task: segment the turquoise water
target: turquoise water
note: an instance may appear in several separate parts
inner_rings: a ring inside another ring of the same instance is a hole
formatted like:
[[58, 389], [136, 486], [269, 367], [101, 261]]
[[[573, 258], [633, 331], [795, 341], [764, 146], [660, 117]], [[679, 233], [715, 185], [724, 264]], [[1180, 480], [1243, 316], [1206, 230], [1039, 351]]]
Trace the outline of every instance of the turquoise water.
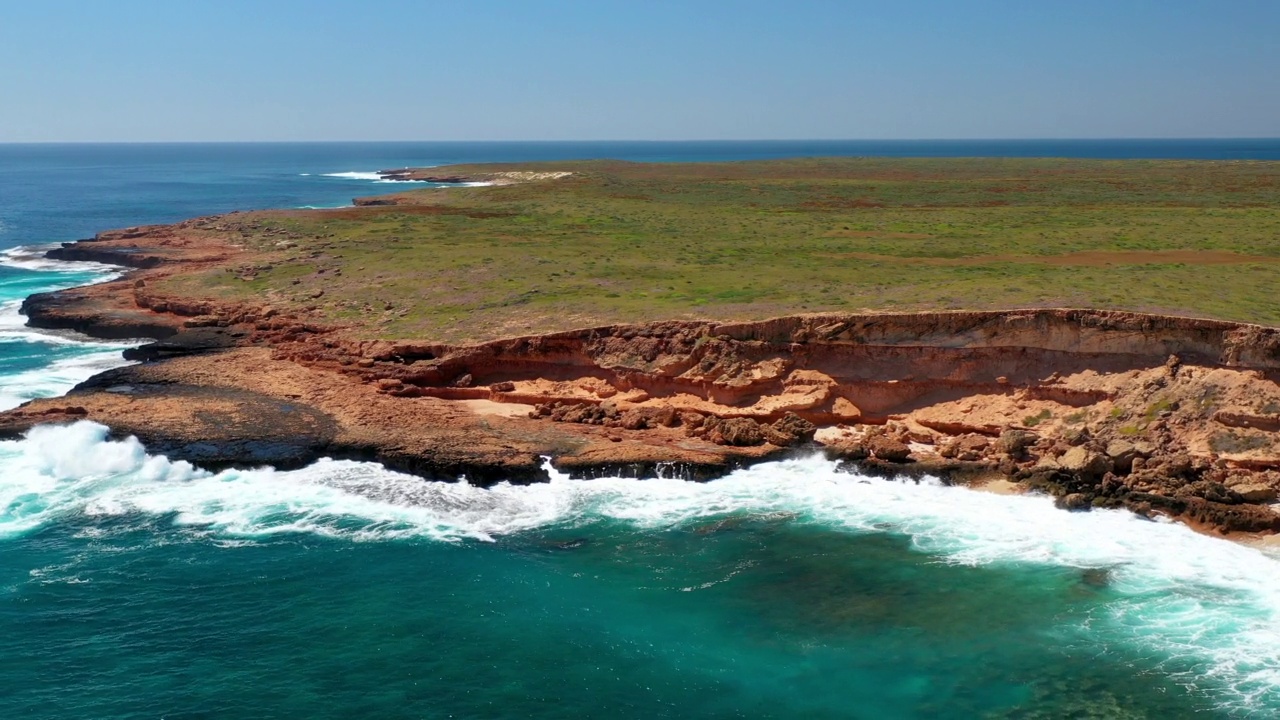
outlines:
[[121, 351], [133, 343], [96, 341], [69, 333], [57, 333], [33, 330], [25, 327], [25, 319], [17, 313], [22, 300], [31, 293], [101, 281], [117, 275], [113, 269], [90, 263], [55, 263], [44, 260], [35, 253], [12, 249], [0, 254], [0, 409], [12, 408], [29, 399], [56, 396], [95, 373], [122, 364]]
[[[612, 478], [482, 490], [463, 484], [428, 483], [368, 464], [324, 460], [302, 470], [209, 472], [149, 455], [136, 441], [110, 442], [103, 427], [84, 422], [0, 443], [0, 718], [654, 718], [1103, 718], [1274, 717], [1280, 714], [1280, 562], [1256, 550], [1117, 512], [1063, 513], [1044, 498], [995, 496], [941, 485], [856, 477], [816, 457], [763, 465], [708, 484]], [[0, 405], [56, 394], [119, 359], [124, 345], [26, 329], [16, 307], [28, 293], [110, 278], [111, 268], [46, 262], [20, 247], [73, 239], [107, 227], [163, 221], [239, 207], [330, 205], [387, 188], [367, 178], [372, 170], [409, 164], [591, 154], [669, 160], [775, 156], [797, 148], [767, 144], [443, 145], [0, 147], [0, 251], [0, 330]], [[1157, 147], [1162, 154], [1249, 156], [1247, 146], [1206, 142]], [[1280, 143], [1256, 140], [1255, 154], [1278, 151]], [[1004, 154], [1036, 154], [1015, 143]]]
[[207, 473], [146, 455], [136, 443], [106, 443], [103, 428], [84, 423], [0, 445], [3, 552], [0, 556], [0, 673], [12, 689], [0, 701], [6, 716], [61, 717], [1105, 717], [1268, 716], [1280, 703], [1277, 563], [1255, 551], [1119, 512], [1071, 516], [1042, 498], [1004, 497], [937, 485], [857, 478], [816, 459], [769, 464], [703, 485], [674, 480], [554, 480], [549, 485], [487, 489], [420, 481], [367, 464], [327, 461], [304, 470]]

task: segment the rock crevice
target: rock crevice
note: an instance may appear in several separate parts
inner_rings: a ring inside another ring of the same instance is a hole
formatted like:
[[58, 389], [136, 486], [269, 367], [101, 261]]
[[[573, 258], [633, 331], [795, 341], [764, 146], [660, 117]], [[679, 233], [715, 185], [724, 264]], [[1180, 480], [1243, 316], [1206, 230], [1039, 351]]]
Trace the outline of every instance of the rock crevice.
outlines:
[[428, 477], [468, 477], [479, 482], [541, 480], [543, 454], [575, 474], [678, 472], [704, 479], [749, 462], [812, 446], [870, 473], [935, 474], [961, 483], [997, 476], [1052, 493], [1069, 509], [1123, 506], [1144, 514], [1168, 513], [1225, 531], [1271, 532], [1280, 529], [1280, 518], [1272, 508], [1280, 479], [1280, 329], [1203, 319], [1077, 309], [792, 316], [754, 322], [675, 321], [605, 326], [459, 346], [423, 341], [362, 340], [340, 327], [323, 326], [262, 303], [234, 303], [165, 294], [152, 281], [187, 267], [224, 263], [238, 252], [232, 246], [182, 245], [180, 232], [137, 228], [110, 234], [53, 253], [114, 262], [112, 252], [135, 259], [130, 276], [106, 284], [32, 296], [22, 307], [34, 326], [74, 329], [102, 337], [150, 337], [158, 340], [130, 353], [145, 363], [101, 376], [59, 399], [36, 401], [0, 416], [0, 431], [12, 436], [37, 423], [93, 419], [140, 438], [159, 451], [213, 466], [303, 463], [324, 455], [370, 459]]

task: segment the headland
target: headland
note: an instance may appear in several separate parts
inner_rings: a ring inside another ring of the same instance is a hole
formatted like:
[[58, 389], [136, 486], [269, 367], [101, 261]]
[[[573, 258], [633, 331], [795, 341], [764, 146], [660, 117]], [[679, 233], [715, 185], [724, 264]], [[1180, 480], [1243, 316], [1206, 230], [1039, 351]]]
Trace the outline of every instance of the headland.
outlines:
[[1124, 507], [1225, 532], [1276, 532], [1280, 466], [1280, 307], [1273, 302], [1280, 280], [1280, 164], [1264, 162], [819, 159], [682, 165], [594, 162], [469, 166], [386, 172], [388, 178], [460, 185], [356, 200], [353, 208], [240, 213], [113, 231], [51, 251], [49, 257], [112, 263], [133, 269], [121, 280], [31, 297], [23, 307], [33, 326], [74, 329], [99, 337], [156, 339], [130, 354], [142, 363], [96, 376], [63, 398], [35, 401], [0, 416], [0, 431], [14, 436], [39, 423], [94, 419], [158, 452], [210, 467], [305, 464], [323, 456], [368, 459], [428, 478], [528, 482], [544, 479], [543, 455], [570, 473], [676, 474], [700, 479], [785, 453], [820, 451], [872, 472], [977, 482], [996, 477], [1054, 494], [1066, 508]]

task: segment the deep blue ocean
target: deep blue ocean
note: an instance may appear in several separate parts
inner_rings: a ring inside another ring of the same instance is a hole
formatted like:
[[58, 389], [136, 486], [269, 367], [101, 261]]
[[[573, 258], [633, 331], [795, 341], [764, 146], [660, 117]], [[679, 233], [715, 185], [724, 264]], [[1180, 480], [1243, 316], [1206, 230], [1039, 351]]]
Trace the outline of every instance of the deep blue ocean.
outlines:
[[[818, 457], [765, 464], [710, 483], [610, 478], [483, 490], [464, 484], [429, 483], [369, 464], [326, 460], [290, 473], [264, 469], [212, 473], [150, 454], [135, 441], [109, 441], [100, 425], [37, 428], [24, 440], [0, 442], [0, 718], [1089, 718], [1280, 717], [1280, 561], [1267, 552], [1112, 510], [1070, 515], [1047, 500], [845, 474]], [[358, 143], [205, 145], [0, 145], [0, 408], [59, 393], [102, 369], [122, 364], [120, 344], [25, 328], [17, 305], [29, 293], [107, 279], [113, 268], [42, 260], [39, 247], [117, 227], [170, 221], [238, 209], [340, 206], [359, 196], [400, 189], [376, 180], [377, 169], [462, 162], [613, 158], [670, 162], [824, 155], [1280, 159], [1280, 140], [1115, 141], [548, 143]]]

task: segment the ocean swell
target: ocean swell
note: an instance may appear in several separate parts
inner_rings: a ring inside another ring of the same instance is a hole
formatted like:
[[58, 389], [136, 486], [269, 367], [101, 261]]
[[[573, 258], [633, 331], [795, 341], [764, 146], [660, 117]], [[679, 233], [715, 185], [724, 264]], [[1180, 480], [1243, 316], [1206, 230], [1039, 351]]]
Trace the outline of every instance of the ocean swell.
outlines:
[[325, 173], [320, 176], [322, 177], [373, 182], [381, 184], [419, 184], [436, 185], [448, 187], [480, 187], [489, 186], [494, 183], [484, 181], [449, 183], [435, 183], [429, 180], [393, 178], [385, 177], [381, 172], [357, 171], [347, 171], [349, 172]]
[[350, 171], [348, 172], [326, 173], [322, 174], [323, 177], [328, 177], [355, 180], [382, 181], [382, 174], [378, 172], [356, 171]]
[[576, 481], [553, 471], [551, 483], [482, 489], [463, 483], [428, 482], [366, 463], [324, 460], [298, 471], [238, 470], [214, 474], [147, 453], [137, 440], [110, 441], [104, 426], [84, 421], [70, 426], [35, 428], [24, 440], [0, 442], [0, 537], [12, 537], [54, 522], [160, 522], [216, 539], [262, 539], [284, 533], [307, 533], [355, 541], [487, 541], [532, 530], [572, 527], [585, 534], [597, 523], [621, 523], [643, 531], [662, 531], [734, 516], [778, 516], [835, 532], [896, 534], [909, 538], [915, 549], [945, 562], [972, 566], [1027, 565], [1077, 568], [1103, 578], [1112, 598], [1071, 635], [1084, 651], [1103, 652], [1113, 643], [1152, 654], [1187, 683], [1229, 688], [1228, 704], [1235, 708], [1280, 701], [1280, 563], [1256, 549], [1200, 535], [1176, 523], [1146, 521], [1123, 511], [1061, 512], [1045, 497], [993, 495], [931, 482], [894, 481], [847, 474], [819, 457], [766, 463], [709, 483], [611, 478]]
[[[0, 265], [39, 272], [55, 273], [64, 277], [60, 278], [55, 276], [47, 278], [52, 284], [49, 290], [104, 282], [120, 277], [124, 271], [122, 267], [87, 261], [75, 261], [53, 260], [46, 257], [47, 250], [62, 246], [59, 243], [48, 245], [24, 245], [0, 251]], [[89, 277], [82, 277], [87, 273]]]
[[322, 177], [336, 178], [350, 180], [355, 180], [368, 181], [385, 184], [426, 184], [430, 181], [422, 180], [400, 179], [391, 179], [384, 177], [382, 173], [376, 172], [352, 171], [350, 172], [328, 173], [323, 174]]
[[28, 400], [61, 395], [79, 383], [102, 371], [129, 364], [122, 356], [122, 350], [145, 341], [101, 341], [68, 331], [27, 328], [25, 317], [20, 314], [22, 299], [30, 294], [107, 281], [117, 278], [123, 273], [121, 268], [97, 263], [50, 260], [44, 257], [46, 247], [24, 246], [0, 252], [0, 357], [7, 370], [0, 378], [0, 410], [13, 408]]

